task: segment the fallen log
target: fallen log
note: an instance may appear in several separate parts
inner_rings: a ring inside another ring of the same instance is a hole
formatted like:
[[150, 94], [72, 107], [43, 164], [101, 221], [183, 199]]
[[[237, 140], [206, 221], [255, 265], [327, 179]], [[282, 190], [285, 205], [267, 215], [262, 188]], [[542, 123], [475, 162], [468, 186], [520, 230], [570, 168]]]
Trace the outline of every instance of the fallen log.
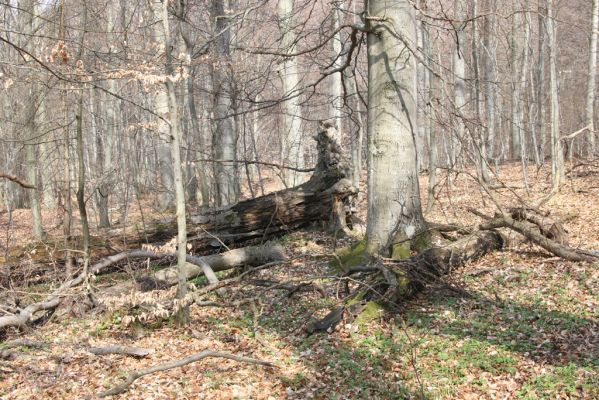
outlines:
[[[202, 264], [207, 263], [214, 272], [224, 271], [241, 265], [252, 266], [260, 265], [275, 261], [282, 261], [286, 259], [285, 251], [281, 245], [265, 245], [231, 250], [225, 253], [201, 257], [191, 256], [187, 256], [186, 273], [188, 279], [194, 278], [205, 273], [205, 268]], [[170, 285], [177, 284], [177, 267], [169, 267], [155, 273], [155, 278], [165, 282]]]
[[406, 260], [392, 263], [381, 268], [393, 271], [392, 278], [386, 277], [386, 281], [389, 286], [386, 295], [392, 301], [396, 303], [409, 298], [423, 289], [426, 285], [439, 280], [442, 276], [447, 275], [453, 270], [482, 257], [488, 253], [503, 248], [505, 241], [499, 232], [491, 230], [484, 230], [472, 234], [442, 247], [433, 247]]
[[[214, 246], [215, 237], [227, 243], [238, 243], [251, 239], [259, 238], [263, 240], [272, 236], [295, 230], [317, 222], [327, 221], [331, 220], [333, 208], [338, 208], [338, 203], [346, 201], [355, 191], [349, 179], [349, 164], [336, 141], [331, 127], [323, 126], [317, 134], [318, 161], [313, 174], [309, 180], [302, 185], [252, 199], [242, 201], [224, 208], [202, 212], [188, 216], [188, 241], [194, 254]], [[125, 233], [120, 229], [109, 231], [101, 236], [91, 236], [90, 241], [92, 256], [101, 257], [111, 254], [140, 248], [145, 244], [161, 243], [169, 240], [176, 236], [176, 223], [173, 217], [162, 221], [155, 221], [143, 230]], [[7, 260], [0, 254], [0, 263], [11, 264], [18, 264], [24, 261], [35, 262], [62, 261], [66, 255], [64, 238], [60, 238], [50, 242], [36, 243], [23, 247], [9, 249]], [[80, 238], [75, 237], [67, 244], [70, 249], [81, 248]]]
[[525, 221], [520, 221], [516, 220], [509, 215], [498, 215], [480, 225], [480, 229], [487, 229], [508, 228], [521, 234], [534, 243], [555, 255], [569, 261], [595, 262], [599, 261], [599, 254], [582, 250], [576, 249], [560, 243], [548, 237], [543, 234], [543, 229], [539, 229], [539, 226], [531, 222]]
[[[365, 274], [362, 278], [354, 282], [360, 282], [365, 289], [361, 289], [351, 298], [386, 304], [392, 308], [396, 308], [399, 303], [409, 299], [422, 290], [429, 284], [436, 282], [445, 275], [471, 261], [477, 260], [490, 252], [501, 249], [505, 242], [503, 237], [499, 232], [492, 230], [477, 231], [445, 246], [432, 247], [420, 253], [405, 260], [380, 262], [376, 259], [373, 265], [352, 267], [345, 275], [357, 273]], [[343, 317], [341, 314], [351, 306], [343, 306], [341, 311], [333, 310], [322, 319], [311, 323], [307, 330], [309, 334], [325, 331]]]
[[[253, 266], [272, 261], [280, 261], [286, 258], [283, 248], [279, 245], [268, 245], [233, 250], [225, 253], [205, 257], [200, 260], [209, 264], [214, 271], [220, 271], [242, 265], [248, 265]], [[43, 300], [29, 305], [13, 315], [0, 317], [0, 331], [10, 327], [23, 328], [29, 324], [36, 313], [55, 309], [59, 305], [70, 289], [80, 284], [85, 280], [82, 274], [64, 283], [57, 289], [52, 292]], [[98, 274], [104, 269], [116, 263], [126, 259], [141, 258], [156, 259], [175, 256], [171, 253], [159, 253], [147, 250], [133, 250], [106, 257], [95, 264], [90, 269], [90, 273], [94, 275]], [[188, 277], [197, 276], [202, 273], [202, 269], [199, 257], [188, 256], [188, 263], [198, 262], [200, 266], [189, 266]], [[160, 275], [167, 284], [174, 285], [177, 280], [172, 281], [170, 270]]]
[[128, 346], [113, 344], [115, 345], [97, 346], [87, 348], [87, 351], [92, 354], [99, 356], [112, 354], [125, 355], [140, 358], [146, 357], [152, 353], [152, 350], [144, 348]]
[[511, 218], [516, 221], [528, 222], [537, 226], [541, 234], [547, 238], [552, 240], [563, 245], [568, 245], [567, 233], [561, 222], [555, 220], [549, 216], [549, 213], [542, 213], [533, 209], [519, 208], [513, 208], [509, 210]]

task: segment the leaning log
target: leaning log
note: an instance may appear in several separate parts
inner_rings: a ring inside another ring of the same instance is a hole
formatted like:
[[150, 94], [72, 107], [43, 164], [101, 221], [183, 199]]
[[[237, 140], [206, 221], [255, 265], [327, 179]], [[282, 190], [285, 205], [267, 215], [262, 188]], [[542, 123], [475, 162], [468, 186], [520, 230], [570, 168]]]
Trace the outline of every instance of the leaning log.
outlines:
[[383, 268], [393, 272], [390, 277], [383, 273], [389, 286], [387, 292], [393, 302], [397, 302], [411, 297], [420, 291], [427, 285], [435, 282], [445, 275], [450, 274], [453, 270], [463, 266], [468, 262], [476, 260], [493, 251], [501, 249], [504, 245], [504, 239], [499, 232], [493, 230], [477, 231], [445, 246], [431, 248], [406, 260], [396, 262]]
[[[349, 179], [349, 162], [342, 154], [331, 127], [323, 125], [317, 135], [318, 161], [311, 178], [302, 185], [252, 199], [242, 201], [228, 207], [202, 212], [188, 217], [188, 240], [194, 253], [202, 252], [220, 242], [236, 244], [250, 239], [264, 239], [308, 226], [316, 222], [329, 221], [332, 217], [332, 210], [339, 201], [345, 201], [355, 191]], [[90, 238], [92, 256], [98, 257], [139, 248], [148, 243], [159, 243], [167, 241], [176, 236], [176, 223], [174, 218], [161, 221], [156, 221], [147, 227], [136, 232], [124, 234], [121, 229]], [[3, 269], [28, 259], [34, 262], [55, 261], [63, 261], [65, 253], [64, 239], [51, 242], [39, 243], [10, 250], [8, 260], [0, 256], [0, 263], [8, 264]], [[76, 237], [69, 244], [69, 249], [80, 248]], [[8, 274], [0, 271], [0, 276]]]

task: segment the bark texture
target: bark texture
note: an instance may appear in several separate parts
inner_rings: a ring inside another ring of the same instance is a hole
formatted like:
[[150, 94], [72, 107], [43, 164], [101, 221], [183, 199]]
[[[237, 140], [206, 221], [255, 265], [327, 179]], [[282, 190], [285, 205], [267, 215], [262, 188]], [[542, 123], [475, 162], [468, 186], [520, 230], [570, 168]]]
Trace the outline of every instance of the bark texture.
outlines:
[[368, 36], [368, 62], [369, 66], [368, 79], [368, 134], [369, 140], [368, 161], [368, 252], [372, 254], [386, 254], [394, 242], [407, 238], [411, 239], [425, 229], [422, 215], [419, 192], [415, 136], [417, 128], [416, 67], [416, 60], [405, 45], [404, 41], [416, 42], [416, 23], [413, 5], [408, 1], [389, 2], [382, 0], [369, 1], [370, 29]]

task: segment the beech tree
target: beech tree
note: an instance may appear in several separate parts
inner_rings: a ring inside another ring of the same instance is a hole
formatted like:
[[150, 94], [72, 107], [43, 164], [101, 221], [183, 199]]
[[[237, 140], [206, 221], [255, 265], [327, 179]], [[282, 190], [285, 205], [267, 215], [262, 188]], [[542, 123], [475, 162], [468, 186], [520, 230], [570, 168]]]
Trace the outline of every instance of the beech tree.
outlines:
[[372, 254], [389, 255], [393, 247], [393, 256], [409, 256], [409, 241], [418, 237], [425, 229], [420, 200], [415, 139], [417, 119], [416, 59], [405, 43], [416, 43], [416, 22], [414, 9], [410, 1], [404, 0], [393, 2], [382, 0], [370, 0], [368, 4], [368, 150], [368, 204], [367, 249]]

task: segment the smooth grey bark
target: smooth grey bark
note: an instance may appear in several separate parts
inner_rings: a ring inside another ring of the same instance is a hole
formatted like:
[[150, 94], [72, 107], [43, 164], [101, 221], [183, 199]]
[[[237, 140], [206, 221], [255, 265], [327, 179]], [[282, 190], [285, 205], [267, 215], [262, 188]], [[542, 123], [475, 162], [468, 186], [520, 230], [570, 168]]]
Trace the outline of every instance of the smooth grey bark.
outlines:
[[415, 136], [417, 129], [417, 103], [416, 60], [402, 40], [414, 43], [416, 39], [416, 23], [414, 9], [409, 0], [390, 2], [383, 0], [370, 0], [368, 4], [368, 14], [371, 18], [368, 22], [368, 158], [368, 202], [367, 247], [369, 253], [388, 255], [395, 242], [414, 238], [426, 229], [420, 203]]
[[[429, 113], [429, 117], [426, 119], [428, 136], [428, 162], [429, 178], [427, 192], [427, 211], [431, 212], [434, 202], [434, 191], [437, 179], [437, 162], [438, 154], [437, 133], [434, 125], [433, 125], [435, 109], [432, 106], [430, 97], [432, 92], [433, 76], [432, 71], [428, 70], [426, 77], [427, 80], [426, 85], [429, 91], [429, 101], [427, 109]], [[431, 65], [432, 55], [432, 41], [430, 40], [428, 30], [426, 30], [428, 40], [425, 40], [425, 58]]]
[[537, 165], [543, 165], [545, 160], [545, 147], [546, 142], [545, 127], [545, 110], [544, 106], [545, 94], [545, 63], [546, 57], [545, 52], [546, 48], [545, 43], [547, 34], [546, 19], [546, 9], [542, 1], [539, 1], [538, 12], [538, 40], [537, 44], [538, 50], [538, 56], [536, 72], [536, 112], [537, 112], [535, 128], [537, 140], [537, 148], [534, 154], [538, 154], [538, 161]]
[[596, 92], [597, 55], [597, 46], [599, 26], [599, 0], [592, 0], [592, 15], [590, 41], [587, 88], [586, 105], [586, 122], [589, 131], [588, 136], [589, 141], [588, 154], [590, 158], [594, 157], [596, 150], [596, 138], [594, 118], [594, 108]]
[[355, 188], [359, 188], [363, 164], [362, 159], [362, 153], [364, 137], [364, 127], [362, 113], [361, 101], [358, 97], [358, 88], [355, 80], [346, 76], [345, 75], [346, 87], [351, 89], [354, 100], [355, 107], [352, 111], [351, 126], [352, 132], [350, 140], [350, 144], [352, 172], [352, 183]]
[[[417, 63], [417, 71], [418, 93], [417, 99], [418, 107], [418, 133], [416, 137], [418, 168], [420, 170], [422, 169], [425, 162], [425, 158], [424, 145], [427, 139], [427, 130], [426, 118], [428, 118], [428, 114], [426, 108], [430, 100], [429, 97], [430, 94], [427, 87], [427, 83], [428, 65], [425, 65], [422, 61]], [[417, 25], [417, 45], [424, 56], [420, 60], [426, 60], [426, 55], [424, 49], [426, 45], [425, 42], [425, 22], [418, 18]], [[417, 3], [418, 9], [422, 6], [419, 0]]]
[[[34, 238], [40, 240], [45, 237], [45, 232], [43, 228], [41, 210], [40, 198], [38, 188], [39, 184], [38, 177], [38, 172], [37, 145], [35, 141], [37, 133], [35, 121], [36, 117], [36, 110], [38, 98], [36, 89], [31, 88], [28, 108], [30, 109], [26, 117], [25, 129], [28, 133], [29, 140], [26, 144], [27, 174], [28, 182], [36, 188], [29, 190], [29, 197], [32, 216], [32, 225]], [[37, 86], [34, 82], [32, 86]]]
[[[170, 36], [168, 2], [164, 1], [161, 12], [165, 53], [165, 69], [167, 76], [165, 83], [168, 101], [170, 132], [170, 142], [171, 158], [174, 181], [177, 229], [177, 270], [178, 284], [176, 298], [183, 299], [187, 293], [186, 257], [187, 245], [187, 234], [185, 200], [185, 193], [181, 160], [181, 145], [182, 137], [179, 104], [176, 94], [175, 84], [171, 78], [175, 73], [173, 62], [172, 50], [174, 46]], [[177, 314], [178, 325], [187, 325], [189, 317], [189, 307], [182, 307]], [[178, 19], [182, 17], [180, 5], [175, 7]]]
[[[113, 159], [112, 155], [113, 143], [117, 134], [118, 119], [120, 118], [120, 105], [119, 101], [111, 96], [108, 96], [105, 101], [106, 107], [106, 128], [103, 137], [98, 136], [97, 140], [98, 156], [98, 161], [97, 166], [100, 179], [100, 183], [95, 193], [98, 207], [99, 223], [99, 227], [110, 227], [110, 221], [108, 208], [109, 204], [110, 188], [109, 179], [113, 169]], [[115, 4], [107, 4], [107, 23], [106, 27], [108, 35], [108, 52], [112, 54], [112, 47], [116, 41], [115, 28]], [[109, 92], [117, 93], [117, 85], [115, 79], [109, 79], [107, 83]]]
[[[50, 150], [50, 138], [52, 134], [49, 134], [45, 140], [40, 143], [40, 161], [42, 166], [41, 173], [43, 202], [46, 208], [51, 209], [55, 209], [57, 205], [57, 201], [55, 193], [55, 184], [53, 176], [55, 172], [56, 164], [53, 160], [53, 156]], [[37, 114], [38, 120], [38, 126], [42, 126], [43, 123], [47, 122], [46, 103], [45, 98], [41, 98], [38, 104], [38, 110]]]
[[[351, 174], [353, 186], [359, 190], [363, 164], [363, 157], [364, 125], [362, 115], [362, 100], [358, 91], [359, 89], [356, 80], [356, 76], [350, 77], [347, 73], [343, 73], [343, 77], [345, 81], [345, 87], [351, 91], [351, 97], [354, 105], [350, 110], [351, 133], [350, 144], [352, 172]], [[356, 3], [354, 1], [352, 8], [354, 19], [353, 23], [357, 23]]]
[[558, 191], [564, 178], [564, 159], [560, 137], [560, 110], [558, 88], [557, 63], [557, 48], [556, 31], [554, 19], [555, 17], [553, 0], [546, 0], [547, 14], [547, 20], [546, 24], [548, 33], [549, 61], [550, 67], [550, 86], [551, 108], [551, 136], [552, 178], [552, 191]]
[[[41, 100], [41, 86], [37, 82], [33, 71], [28, 72], [29, 82], [27, 84], [28, 96], [24, 120], [26, 156], [27, 182], [36, 188], [28, 190], [32, 219], [32, 231], [34, 238], [40, 240], [44, 238], [45, 234], [42, 223], [40, 196], [39, 197], [38, 161], [37, 157], [38, 143], [36, 138], [39, 132], [36, 128], [38, 105]], [[25, 0], [23, 4], [19, 3], [22, 7], [18, 15], [19, 23], [22, 27], [23, 31], [26, 35], [35, 35], [37, 29], [39, 24], [35, 15], [36, 8], [34, 0]]]
[[455, 165], [459, 156], [462, 142], [465, 138], [465, 124], [461, 114], [465, 114], [467, 104], [466, 97], [466, 93], [465, 50], [465, 28], [466, 24], [465, 19], [466, 13], [464, 0], [454, 0], [454, 19], [455, 47], [453, 51], [452, 65], [454, 77], [454, 100], [456, 111], [455, 124], [456, 130], [452, 138], [450, 145], [450, 162], [452, 167]]
[[[342, 113], [344, 104], [342, 91], [344, 72], [337, 72], [330, 77], [331, 93], [330, 116], [336, 125], [339, 136], [335, 139], [341, 144], [341, 137], [343, 130], [343, 122]], [[341, 56], [343, 49], [341, 31], [339, 31], [332, 39], [333, 61], [333, 68], [337, 69], [341, 67], [344, 62]], [[341, 25], [343, 16], [343, 8], [344, 6], [343, 1], [336, 0], [332, 2], [331, 25], [332, 30], [335, 31], [339, 29]]]
[[[157, 118], [155, 122], [157, 135], [156, 140], [156, 169], [158, 188], [157, 187], [158, 195], [157, 201], [160, 208], [165, 209], [174, 206], [174, 199], [172, 190], [174, 186], [170, 149], [170, 129], [167, 122], [169, 109], [168, 101], [168, 96], [165, 85], [157, 85], [157, 92], [154, 101], [154, 109], [155, 113], [163, 117], [165, 120]], [[152, 0], [151, 6], [155, 21], [153, 25], [153, 39], [155, 44], [161, 49], [165, 42], [163, 29], [161, 20], [163, 16], [162, 13], [162, 1], [158, 0]]]
[[518, 6], [520, 0], [512, 0], [512, 18], [510, 44], [511, 88], [511, 141], [510, 154], [513, 159], [520, 155], [521, 149], [521, 124], [520, 117], [521, 104], [520, 81], [521, 77], [520, 69], [523, 64], [521, 53], [520, 44], [522, 40], [519, 33], [520, 27], [521, 14]]
[[[195, 148], [195, 152], [200, 159], [204, 159], [203, 155], [207, 148], [206, 139], [204, 135], [204, 131], [200, 127], [194, 93], [194, 82], [196, 69], [192, 67], [190, 68], [187, 67], [187, 75], [185, 83], [186, 95], [186, 105], [188, 110], [192, 133], [192, 137], [196, 138], [199, 149]], [[205, 171], [207, 167], [203, 161], [199, 161], [194, 168], [198, 181], [199, 192], [195, 196], [199, 205], [208, 206], [210, 197], [210, 187], [208, 181], [208, 176]], [[193, 43], [189, 33], [182, 25], [180, 31], [184, 43], [185, 59], [186, 63], [191, 66], [193, 49]]]
[[[298, 169], [303, 169], [305, 165], [304, 156], [304, 147], [301, 128], [302, 118], [299, 89], [300, 83], [296, 57], [286, 57], [283, 61], [281, 76], [283, 87], [283, 99], [282, 106], [284, 114], [284, 129], [281, 142], [282, 150], [282, 163]], [[281, 46], [288, 55], [295, 52], [296, 37], [293, 28], [293, 0], [278, 0], [277, 9], [279, 21], [279, 27], [282, 34]], [[285, 176], [285, 183], [287, 187], [295, 186], [303, 182], [303, 176], [295, 171], [286, 171]]]
[[[519, 128], [520, 155], [522, 166], [523, 181], [527, 192], [529, 187], [528, 178], [528, 148], [524, 126], [525, 112], [525, 105], [524, 100], [520, 97], [517, 117], [517, 121]], [[523, 96], [525, 92], [528, 73], [529, 61], [529, 53], [528, 46], [524, 45], [522, 52], [522, 61], [519, 78], [519, 91], [520, 96]], [[531, 29], [530, 14], [527, 10], [523, 12], [524, 24], [524, 43], [529, 43], [531, 36]], [[529, 0], [525, 0], [523, 9], [528, 10], [530, 4]]]
[[212, 67], [213, 113], [214, 124], [213, 129], [213, 143], [214, 157], [218, 162], [214, 162], [215, 184], [215, 202], [217, 207], [223, 206], [237, 202], [239, 190], [238, 185], [236, 160], [237, 138], [233, 119], [230, 115], [233, 103], [231, 98], [232, 94], [231, 79], [227, 74], [231, 72], [230, 59], [230, 33], [229, 22], [225, 12], [224, 0], [212, 0], [211, 16], [214, 21], [214, 32], [217, 36], [214, 41], [214, 50], [215, 60]]
[[480, 35], [478, 23], [478, 0], [471, 0], [472, 17], [476, 19], [472, 22], [472, 40], [471, 44], [473, 76], [474, 80], [474, 101], [472, 102], [475, 119], [473, 128], [475, 161], [477, 165], [477, 171], [479, 178], [484, 182], [490, 182], [490, 177], [488, 168], [485, 132], [482, 128], [482, 98], [481, 94], [482, 90], [480, 60], [480, 56], [479, 51]]
[[485, 50], [483, 60], [483, 65], [485, 81], [486, 128], [484, 141], [485, 143], [486, 156], [485, 163], [487, 164], [494, 156], [495, 151], [494, 147], [496, 131], [496, 125], [497, 79], [497, 71], [496, 66], [497, 62], [496, 47], [497, 49], [496, 38], [496, 17], [497, 5], [496, 0], [487, 0], [488, 15], [485, 18], [484, 24], [483, 43]]

